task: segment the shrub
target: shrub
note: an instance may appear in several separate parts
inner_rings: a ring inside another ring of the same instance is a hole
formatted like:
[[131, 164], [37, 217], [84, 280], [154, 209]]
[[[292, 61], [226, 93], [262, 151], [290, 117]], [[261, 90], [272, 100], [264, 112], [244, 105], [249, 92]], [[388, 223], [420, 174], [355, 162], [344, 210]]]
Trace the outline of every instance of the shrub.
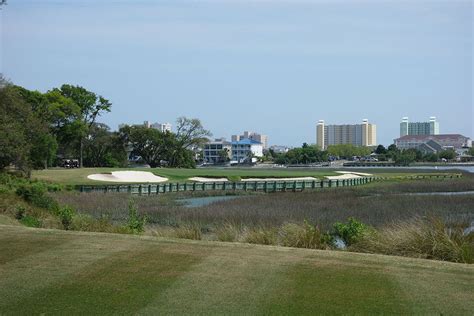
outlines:
[[364, 252], [375, 253], [432, 259], [468, 263], [474, 263], [474, 232], [464, 236], [462, 228], [448, 228], [444, 222], [437, 218], [430, 218], [424, 219], [419, 217], [408, 221], [401, 221], [390, 225], [378, 231], [377, 233], [364, 235], [360, 240], [351, 247], [352, 250]]
[[17, 207], [16, 205], [16, 210], [15, 217], [17, 220], [21, 220], [25, 215], [26, 209], [24, 206], [18, 205]]
[[366, 234], [370, 233], [371, 229], [370, 227], [355, 219], [350, 217], [347, 223], [338, 222], [334, 224], [335, 235], [343, 240], [346, 246], [350, 246], [352, 244], [356, 242]]
[[89, 215], [85, 214], [76, 214], [72, 217], [72, 221], [70, 227], [71, 230], [93, 232], [98, 232], [121, 233], [129, 233], [129, 228], [122, 226], [116, 226], [111, 223], [107, 217], [103, 217], [96, 219]]
[[75, 214], [75, 210], [70, 207], [66, 206], [60, 208], [57, 215], [58, 215], [65, 230], [69, 230], [71, 227], [73, 217]]
[[58, 211], [58, 204], [49, 196], [45, 193], [48, 191], [48, 186], [41, 182], [36, 182], [32, 183], [23, 184], [19, 185], [16, 191], [16, 194], [21, 197], [26, 201], [31, 203], [36, 206], [44, 208], [54, 212]]
[[137, 209], [135, 205], [133, 200], [129, 200], [129, 216], [127, 226], [129, 228], [130, 232], [134, 234], [138, 234], [144, 231], [144, 227], [146, 223], [146, 217], [144, 216], [140, 216], [137, 211]]
[[215, 231], [217, 239], [217, 240], [225, 242], [233, 242], [237, 241], [239, 237], [242, 232], [241, 228], [236, 226], [236, 225], [230, 223], [226, 223], [221, 226], [218, 227]]
[[280, 239], [280, 244], [284, 246], [293, 247], [303, 248], [318, 249], [329, 249], [332, 242], [332, 239], [330, 235], [326, 233], [322, 233], [318, 227], [310, 224], [305, 220], [303, 225], [293, 224], [295, 223], [290, 223], [283, 225], [280, 229], [279, 235]]
[[245, 242], [254, 244], [273, 245], [277, 244], [277, 238], [276, 229], [272, 228], [256, 227], [252, 228], [249, 228], [246, 233], [245, 238]]
[[175, 228], [174, 233], [177, 238], [189, 239], [196, 240], [201, 240], [202, 238], [202, 233], [200, 228], [196, 225], [184, 225], [179, 227]]
[[38, 228], [41, 227], [42, 224], [40, 220], [30, 215], [24, 215], [20, 220], [21, 223], [26, 226], [30, 227], [34, 227]]

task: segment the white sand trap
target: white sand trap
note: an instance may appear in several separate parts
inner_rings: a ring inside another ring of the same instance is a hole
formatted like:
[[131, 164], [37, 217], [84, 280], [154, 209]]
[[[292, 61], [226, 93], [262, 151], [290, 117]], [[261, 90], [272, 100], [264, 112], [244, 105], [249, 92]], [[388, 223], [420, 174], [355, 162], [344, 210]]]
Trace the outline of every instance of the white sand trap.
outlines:
[[372, 176], [372, 174], [366, 173], [357, 172], [347, 171], [335, 171], [336, 173], [345, 174], [351, 174], [363, 176]]
[[150, 172], [140, 171], [115, 171], [110, 174], [94, 174], [87, 176], [88, 179], [100, 181], [117, 182], [125, 182], [129, 183], [136, 182], [142, 183], [147, 182], [155, 182], [153, 183], [164, 182], [169, 179], [163, 177], [157, 176]]
[[215, 178], [197, 177], [192, 177], [187, 180], [198, 182], [226, 182], [229, 180], [226, 178]]
[[354, 174], [341, 174], [343, 175], [335, 176], [327, 176], [324, 178], [331, 180], [339, 180], [354, 179], [361, 178], [362, 176]]
[[317, 178], [313, 177], [296, 177], [292, 178], [249, 178], [241, 179], [241, 181], [246, 182], [266, 181], [311, 181], [318, 180]]

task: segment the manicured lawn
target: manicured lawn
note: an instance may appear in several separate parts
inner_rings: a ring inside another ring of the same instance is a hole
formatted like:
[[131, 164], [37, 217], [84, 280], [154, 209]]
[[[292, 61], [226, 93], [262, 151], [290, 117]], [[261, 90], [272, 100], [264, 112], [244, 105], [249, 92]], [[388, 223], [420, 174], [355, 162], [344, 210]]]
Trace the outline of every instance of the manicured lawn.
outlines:
[[474, 266], [442, 262], [395, 257], [241, 244], [185, 241], [123, 235], [71, 232], [0, 225], [0, 314], [282, 314], [424, 314], [469, 315], [474, 309]]
[[[338, 175], [335, 169], [281, 169], [277, 168], [271, 169], [245, 168], [209, 168], [187, 169], [153, 168], [155, 169], [145, 168], [94, 168], [68, 169], [56, 168], [54, 169], [33, 171], [32, 178], [69, 185], [104, 184], [108, 182], [90, 180], [86, 177], [91, 174], [102, 173], [109, 173], [113, 171], [127, 170], [152, 172], [157, 175], [165, 177], [174, 182], [186, 182], [188, 178], [197, 176], [204, 177], [227, 177], [229, 180], [236, 181], [243, 177], [316, 177], [320, 178], [331, 175]], [[430, 171], [410, 170], [398, 170], [395, 172], [385, 169], [379, 170], [371, 170], [370, 173], [388, 177], [395, 177], [410, 175], [425, 174]], [[432, 174], [445, 174], [449, 172], [443, 173], [438, 172]], [[363, 170], [359, 170], [359, 172], [368, 172]]]
[[152, 172], [157, 175], [165, 177], [174, 182], [181, 181], [187, 181], [188, 178], [197, 176], [204, 177], [226, 177], [232, 180], [238, 180], [242, 177], [305, 177], [310, 176], [317, 177], [321, 177], [329, 175], [338, 175], [333, 170], [314, 170], [272, 169], [230, 168], [212, 168], [184, 169], [156, 168], [152, 169], [148, 168], [90, 168], [84, 168], [80, 169], [54, 169], [33, 171], [32, 178], [58, 183], [75, 185], [78, 184], [102, 184], [107, 182], [88, 180], [87, 175], [98, 173], [109, 173], [113, 171], [127, 170]]

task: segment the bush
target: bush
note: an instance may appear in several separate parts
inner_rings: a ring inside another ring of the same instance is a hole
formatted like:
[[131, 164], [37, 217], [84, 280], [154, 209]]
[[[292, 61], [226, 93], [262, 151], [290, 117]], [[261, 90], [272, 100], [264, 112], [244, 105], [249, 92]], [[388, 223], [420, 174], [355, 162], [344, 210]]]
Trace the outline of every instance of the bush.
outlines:
[[138, 215], [137, 209], [132, 199], [129, 202], [129, 215], [127, 227], [129, 228], [130, 232], [134, 234], [138, 234], [144, 231], [144, 227], [146, 223], [146, 218], [147, 217]]
[[72, 221], [70, 227], [71, 230], [93, 232], [97, 232], [120, 233], [129, 233], [128, 228], [123, 226], [116, 226], [111, 223], [107, 218], [103, 217], [99, 219], [96, 219], [89, 215], [83, 214], [76, 214], [72, 217]]
[[245, 238], [245, 242], [253, 244], [273, 245], [277, 244], [277, 237], [276, 230], [273, 228], [255, 227], [257, 228], [249, 228], [246, 233]]
[[388, 226], [373, 234], [367, 234], [351, 247], [352, 250], [364, 252], [432, 259], [442, 260], [455, 262], [474, 263], [474, 232], [464, 236], [462, 228], [453, 229], [448, 228], [444, 222], [437, 218], [432, 218], [424, 219], [419, 217], [408, 221], [401, 221]]
[[16, 205], [16, 210], [15, 217], [17, 220], [21, 220], [25, 215], [26, 209], [24, 206], [18, 205], [17, 207]]
[[237, 241], [242, 231], [240, 227], [237, 227], [237, 226], [230, 223], [227, 223], [220, 226], [215, 230], [217, 240], [225, 242], [233, 242]]
[[20, 184], [16, 190], [16, 194], [21, 197], [26, 201], [31, 203], [36, 206], [44, 208], [54, 212], [58, 211], [58, 204], [51, 197], [46, 194], [48, 191], [48, 185], [41, 182], [32, 182], [34, 183]]
[[284, 246], [293, 247], [303, 248], [318, 249], [328, 249], [332, 243], [332, 239], [330, 235], [322, 233], [319, 228], [310, 224], [305, 220], [303, 225], [301, 225], [290, 223], [283, 225], [280, 229], [279, 236], [280, 234], [280, 244]]
[[38, 228], [42, 226], [42, 224], [40, 220], [30, 215], [24, 215], [20, 220], [21, 223], [26, 226], [30, 227], [34, 227]]
[[202, 238], [202, 233], [200, 228], [196, 225], [184, 225], [174, 229], [174, 235], [178, 238], [188, 239], [197, 240], [201, 240]]
[[343, 240], [346, 246], [350, 246], [352, 244], [356, 242], [366, 234], [370, 233], [372, 229], [368, 226], [357, 220], [351, 217], [350, 216], [347, 223], [338, 222], [334, 224], [335, 235]]
[[57, 214], [58, 215], [65, 230], [69, 230], [71, 227], [73, 217], [75, 214], [75, 210], [70, 207], [66, 206], [60, 208]]

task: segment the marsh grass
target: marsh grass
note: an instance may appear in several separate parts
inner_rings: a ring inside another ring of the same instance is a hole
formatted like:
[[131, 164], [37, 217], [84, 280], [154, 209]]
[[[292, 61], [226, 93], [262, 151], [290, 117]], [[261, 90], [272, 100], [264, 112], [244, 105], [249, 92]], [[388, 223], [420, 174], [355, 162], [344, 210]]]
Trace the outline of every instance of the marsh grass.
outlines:
[[218, 241], [227, 242], [234, 242], [239, 240], [243, 233], [244, 229], [242, 226], [233, 224], [231, 223], [223, 223], [223, 224], [216, 227], [215, 232], [216, 238]]
[[332, 247], [332, 237], [327, 233], [322, 233], [318, 226], [314, 226], [310, 224], [306, 221], [302, 225], [294, 223], [288, 223], [281, 226], [279, 232], [279, 244], [283, 246], [292, 247], [302, 248], [317, 249], [328, 249]]
[[[350, 188], [326, 189], [320, 191], [286, 192], [252, 195], [245, 195], [235, 199], [215, 202], [205, 206], [190, 209], [180, 203], [179, 199], [190, 195], [170, 194], [134, 197], [140, 215], [146, 215], [149, 224], [177, 226], [184, 223], [200, 223], [204, 225], [223, 225], [227, 223], [248, 226], [279, 226], [288, 222], [302, 223], [305, 219], [312, 223], [318, 223], [323, 231], [330, 229], [334, 223], [343, 221], [352, 216], [366, 224], [376, 227], [381, 227], [388, 223], [399, 220], [407, 220], [415, 216], [433, 216], [441, 218], [450, 226], [467, 226], [474, 220], [474, 195], [442, 196], [438, 195], [426, 196], [411, 196], [402, 194], [409, 185], [411, 192], [425, 192], [426, 188], [434, 185], [438, 191], [457, 191], [453, 188], [464, 192], [469, 186], [474, 189], [474, 178], [468, 176], [464, 179], [396, 181], [375, 183], [374, 185]], [[116, 222], [125, 221], [128, 215], [128, 201], [130, 196], [124, 193], [94, 193], [58, 192], [51, 195], [62, 205], [71, 205], [79, 212], [91, 215], [96, 218], [107, 217]], [[461, 185], [457, 185], [459, 181], [466, 181]]]
[[[357, 251], [426, 258], [459, 262], [472, 262], [474, 236], [462, 236], [462, 230], [474, 222], [474, 195], [404, 195], [408, 189], [412, 192], [424, 192], [465, 191], [474, 187], [474, 177], [468, 176], [462, 179], [397, 181], [382, 182], [366, 186], [347, 188], [328, 188], [320, 191], [286, 192], [242, 196], [236, 199], [220, 201], [201, 207], [187, 208], [178, 201], [182, 198], [190, 197], [190, 194], [171, 194], [133, 197], [139, 216], [147, 216], [146, 233], [158, 236], [202, 240], [200, 239], [317, 249], [335, 249], [333, 237], [337, 235], [333, 227], [336, 222], [346, 222], [350, 216], [371, 227], [370, 234], [364, 234], [363, 238], [349, 246], [350, 250]], [[60, 205], [71, 205], [84, 216], [76, 226], [80, 230], [109, 230], [111, 223], [120, 226], [127, 220], [130, 195], [118, 193], [96, 193], [56, 192], [52, 195]], [[93, 225], [91, 217], [104, 222]], [[425, 218], [437, 218], [427, 222]], [[197, 193], [193, 196], [203, 196]]]
[[265, 227], [248, 227], [245, 231], [243, 239], [246, 243], [266, 245], [276, 245], [278, 241], [278, 229], [274, 227]]
[[407, 221], [398, 221], [378, 230], [365, 235], [357, 243], [350, 247], [351, 250], [361, 252], [378, 253], [411, 257], [417, 257], [457, 262], [470, 263], [474, 263], [474, 233], [464, 235], [462, 229], [448, 227], [441, 219], [432, 217], [428, 218], [416, 217]]

